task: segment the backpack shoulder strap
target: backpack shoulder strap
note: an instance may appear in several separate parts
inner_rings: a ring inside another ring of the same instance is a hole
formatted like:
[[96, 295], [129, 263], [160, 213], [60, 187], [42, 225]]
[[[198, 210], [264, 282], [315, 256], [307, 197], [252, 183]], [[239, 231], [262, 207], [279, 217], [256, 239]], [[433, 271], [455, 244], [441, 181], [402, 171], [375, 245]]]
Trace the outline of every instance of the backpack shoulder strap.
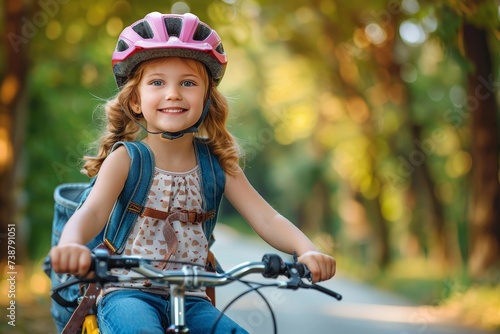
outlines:
[[214, 210], [214, 216], [206, 221], [205, 220], [204, 227], [205, 234], [210, 246], [214, 240], [212, 235], [217, 221], [217, 217], [220, 204], [224, 192], [225, 182], [225, 173], [221, 166], [217, 157], [210, 150], [208, 145], [205, 140], [196, 137], [195, 141], [195, 145], [198, 163], [201, 171], [201, 179], [203, 202], [203, 209], [207, 212]]
[[146, 144], [142, 142], [117, 142], [112, 149], [113, 150], [123, 145], [126, 149], [131, 159], [131, 163], [129, 173], [123, 189], [116, 202], [105, 229], [103, 241], [106, 246], [114, 253], [120, 254], [124, 249], [126, 241], [132, 229], [137, 218], [141, 213], [145, 205], [151, 185], [154, 173], [154, 157], [152, 152]]
[[[147, 198], [154, 174], [154, 157], [150, 149], [145, 143], [139, 142], [118, 142], [113, 146], [112, 151], [123, 145], [126, 149], [131, 159], [130, 169], [124, 187], [117, 200], [105, 228], [103, 242], [114, 254], [123, 251], [126, 241], [138, 215], [140, 214]], [[91, 283], [87, 288], [85, 294], [73, 313], [62, 332], [62, 334], [67, 334], [76, 333], [81, 326], [85, 317], [90, 309], [94, 304], [100, 289], [95, 283]], [[88, 190], [81, 198], [80, 203], [85, 199], [88, 194]], [[93, 178], [90, 184], [90, 188], [94, 183], [96, 178]]]

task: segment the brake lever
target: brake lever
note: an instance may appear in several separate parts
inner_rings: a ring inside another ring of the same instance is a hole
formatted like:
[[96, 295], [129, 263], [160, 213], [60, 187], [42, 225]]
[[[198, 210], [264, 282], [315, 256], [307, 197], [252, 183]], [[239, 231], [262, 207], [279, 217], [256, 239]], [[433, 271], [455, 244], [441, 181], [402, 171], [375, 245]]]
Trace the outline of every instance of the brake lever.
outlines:
[[298, 257], [296, 252], [294, 250], [293, 255], [293, 266], [298, 272], [299, 278], [304, 278], [308, 280], [310, 282], [312, 282], [312, 274], [308, 267], [304, 264], [299, 264], [298, 261]]
[[305, 278], [310, 281], [312, 281], [312, 277], [311, 273], [307, 267], [307, 266], [298, 263], [298, 258], [296, 252], [293, 252], [293, 263], [287, 265], [287, 272], [289, 279], [287, 282], [286, 288], [289, 289], [296, 290], [300, 288], [308, 288], [309, 286], [308, 284], [304, 283], [302, 279]]
[[320, 285], [316, 284], [310, 284], [308, 288], [310, 288], [319, 291], [332, 297], [338, 300], [339, 301], [343, 299], [342, 295], [334, 291], [328, 289]]
[[[305, 265], [299, 266], [297, 255], [294, 251], [293, 256], [293, 264], [289, 266], [288, 271], [290, 279], [287, 282], [286, 288], [289, 289], [296, 290], [300, 288], [309, 289], [313, 289], [319, 291], [328, 295], [340, 301], [343, 297], [339, 293], [332, 291], [320, 285], [314, 283], [310, 284], [305, 283], [301, 278], [307, 278], [311, 283], [312, 279], [312, 275], [308, 268]], [[301, 273], [297, 268], [301, 268], [300, 270], [305, 272]]]
[[290, 271], [290, 277], [288, 281], [287, 282], [286, 288], [289, 289], [296, 290], [300, 288], [303, 283], [301, 278], [299, 277], [298, 272], [295, 268], [292, 268]]

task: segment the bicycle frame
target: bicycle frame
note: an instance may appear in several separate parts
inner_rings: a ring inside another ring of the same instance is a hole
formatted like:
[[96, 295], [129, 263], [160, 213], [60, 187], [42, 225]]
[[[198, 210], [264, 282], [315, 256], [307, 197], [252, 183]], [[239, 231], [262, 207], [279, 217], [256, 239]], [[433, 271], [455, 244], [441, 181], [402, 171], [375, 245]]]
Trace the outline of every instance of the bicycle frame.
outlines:
[[85, 319], [82, 328], [82, 334], [99, 334], [99, 331], [97, 322], [97, 318], [95, 314], [90, 314], [85, 317]]

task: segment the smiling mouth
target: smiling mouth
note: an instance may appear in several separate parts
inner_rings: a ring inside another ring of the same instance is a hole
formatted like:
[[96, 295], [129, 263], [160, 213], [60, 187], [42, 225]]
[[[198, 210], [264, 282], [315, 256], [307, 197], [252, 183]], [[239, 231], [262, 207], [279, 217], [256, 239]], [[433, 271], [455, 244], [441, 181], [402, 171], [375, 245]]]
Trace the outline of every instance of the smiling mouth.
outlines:
[[178, 108], [166, 108], [164, 109], [158, 109], [156, 110], [162, 113], [169, 114], [179, 114], [183, 113], [187, 111], [186, 109]]

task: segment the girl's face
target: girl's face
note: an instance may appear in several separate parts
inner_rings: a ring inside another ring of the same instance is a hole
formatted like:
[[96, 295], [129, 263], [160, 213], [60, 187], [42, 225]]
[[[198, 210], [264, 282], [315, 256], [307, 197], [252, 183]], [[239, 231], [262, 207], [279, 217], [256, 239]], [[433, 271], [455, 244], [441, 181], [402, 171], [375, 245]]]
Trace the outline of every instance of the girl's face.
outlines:
[[205, 96], [207, 89], [207, 73], [203, 66], [195, 61], [179, 58], [170, 57], [151, 61], [143, 68], [142, 77], [139, 83], [138, 88], [140, 99], [140, 109], [147, 123], [148, 130], [154, 132], [161, 131], [176, 132], [181, 131], [195, 124], [201, 116], [205, 101]]

